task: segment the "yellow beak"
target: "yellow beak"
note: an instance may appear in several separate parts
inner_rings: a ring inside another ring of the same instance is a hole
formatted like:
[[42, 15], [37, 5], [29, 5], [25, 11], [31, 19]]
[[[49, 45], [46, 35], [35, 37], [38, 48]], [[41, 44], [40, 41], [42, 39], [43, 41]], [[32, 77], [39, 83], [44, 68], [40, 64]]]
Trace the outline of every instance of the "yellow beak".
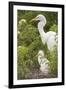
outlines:
[[31, 20], [30, 21], [30, 22], [37, 21], [36, 17]]

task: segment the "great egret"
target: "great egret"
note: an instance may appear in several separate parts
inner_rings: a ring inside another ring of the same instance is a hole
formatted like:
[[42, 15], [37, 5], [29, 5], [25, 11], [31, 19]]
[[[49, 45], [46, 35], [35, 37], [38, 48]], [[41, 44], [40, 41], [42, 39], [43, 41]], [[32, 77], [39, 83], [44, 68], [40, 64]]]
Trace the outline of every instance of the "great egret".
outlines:
[[38, 62], [40, 66], [40, 71], [45, 75], [49, 75], [50, 71], [50, 63], [48, 59], [46, 58], [45, 57], [44, 53], [41, 49], [38, 53]]
[[51, 51], [55, 48], [53, 47], [57, 45], [57, 44], [56, 40], [57, 42], [57, 36], [56, 32], [51, 31], [45, 32], [43, 28], [44, 28], [46, 24], [46, 20], [45, 16], [44, 16], [41, 14], [40, 14], [33, 19], [30, 21], [39, 21], [38, 25], [38, 29], [41, 37], [42, 43], [45, 44], [46, 43], [48, 47], [48, 50]]

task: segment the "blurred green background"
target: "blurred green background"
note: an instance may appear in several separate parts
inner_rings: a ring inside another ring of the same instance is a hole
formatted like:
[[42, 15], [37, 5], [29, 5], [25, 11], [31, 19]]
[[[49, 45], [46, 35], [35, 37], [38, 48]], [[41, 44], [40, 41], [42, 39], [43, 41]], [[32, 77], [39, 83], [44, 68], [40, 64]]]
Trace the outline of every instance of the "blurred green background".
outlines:
[[[53, 12], [39, 11], [32, 11], [18, 10], [17, 13], [17, 21], [18, 19], [17, 28], [18, 28], [17, 35], [18, 33], [17, 38], [17, 59], [18, 57], [17, 62], [17, 76], [18, 80], [25, 79], [39, 78], [41, 78], [37, 76], [40, 67], [38, 63], [38, 57], [37, 55], [39, 50], [43, 50], [45, 53], [45, 57], [50, 61], [51, 73], [51, 78], [57, 77], [57, 73], [58, 73], [57, 69], [58, 63], [57, 58], [58, 56], [57, 49], [56, 49], [52, 52], [50, 54], [47, 48], [47, 45], [45, 45], [47, 44], [43, 45], [41, 39], [37, 26], [37, 22], [30, 22], [30, 20], [37, 16], [39, 14], [41, 14], [45, 16], [47, 20], [47, 23], [45, 27], [43, 28], [45, 28], [45, 32], [47, 32], [51, 30], [52, 31], [58, 32], [58, 23], [57, 19], [58, 21], [57, 17], [58, 19], [58, 14], [57, 12]], [[36, 75], [33, 78], [33, 76], [35, 73]], [[21, 20], [24, 19], [25, 19], [25, 21]]]

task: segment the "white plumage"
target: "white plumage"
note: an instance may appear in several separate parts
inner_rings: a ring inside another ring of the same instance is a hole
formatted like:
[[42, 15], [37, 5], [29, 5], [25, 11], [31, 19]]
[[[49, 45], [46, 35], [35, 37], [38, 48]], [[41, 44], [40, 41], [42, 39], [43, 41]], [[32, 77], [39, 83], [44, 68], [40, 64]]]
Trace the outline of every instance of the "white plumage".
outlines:
[[57, 44], [56, 40], [57, 42], [57, 36], [56, 32], [50, 31], [46, 33], [45, 33], [44, 29], [43, 29], [46, 24], [46, 20], [45, 16], [44, 16], [40, 14], [41, 15], [36, 16], [33, 20], [32, 18], [32, 21], [36, 21], [39, 20], [38, 27], [39, 32], [41, 37], [42, 43], [45, 44], [46, 43], [48, 47], [48, 50], [51, 51], [55, 48], [53, 47], [57, 45]]
[[50, 63], [48, 59], [46, 57], [45, 59], [44, 53], [41, 49], [38, 53], [38, 62], [40, 66], [40, 71], [45, 75], [49, 75], [50, 71]]

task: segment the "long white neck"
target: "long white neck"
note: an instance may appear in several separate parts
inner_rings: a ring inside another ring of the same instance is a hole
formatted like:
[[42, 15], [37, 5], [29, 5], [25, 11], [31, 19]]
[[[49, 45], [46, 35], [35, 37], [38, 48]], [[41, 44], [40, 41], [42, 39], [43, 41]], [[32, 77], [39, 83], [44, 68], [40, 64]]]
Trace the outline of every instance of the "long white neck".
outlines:
[[44, 28], [45, 24], [44, 26], [44, 21], [42, 21], [38, 23], [38, 28], [41, 38], [41, 39], [44, 45], [46, 41], [45, 42], [46, 38], [45, 40], [46, 37], [46, 34], [43, 28]]
[[38, 60], [40, 66], [41, 64], [41, 60], [42, 62], [41, 58], [43, 57], [39, 56], [38, 55]]

